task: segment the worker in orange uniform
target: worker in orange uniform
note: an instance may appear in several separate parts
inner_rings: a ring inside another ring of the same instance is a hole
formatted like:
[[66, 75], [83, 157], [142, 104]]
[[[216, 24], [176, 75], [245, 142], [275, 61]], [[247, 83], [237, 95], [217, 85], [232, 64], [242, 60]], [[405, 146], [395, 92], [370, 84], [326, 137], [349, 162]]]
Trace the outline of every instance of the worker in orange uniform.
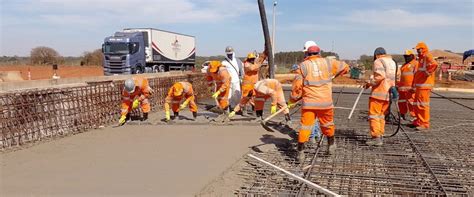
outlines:
[[[246, 99], [251, 98], [255, 83], [258, 81], [260, 67], [267, 57], [267, 52], [265, 51], [259, 55], [258, 60], [253, 52], [248, 54], [246, 59], [244, 62], [244, 75], [242, 83], [242, 95], [240, 105], [243, 103], [242, 100], [247, 100], [247, 101], [245, 101], [246, 104], [249, 100]], [[253, 107], [254, 106], [253, 101], [250, 100], [250, 101]], [[239, 106], [237, 104], [236, 108]]]
[[328, 145], [327, 154], [334, 154], [336, 146], [334, 134], [335, 128], [333, 117], [332, 84], [332, 79], [348, 72], [349, 67], [346, 63], [332, 59], [321, 57], [319, 48], [314, 41], [307, 41], [304, 48], [305, 56], [304, 60], [297, 69], [295, 78], [292, 84], [292, 91], [288, 105], [289, 109], [293, 107], [297, 101], [302, 100], [301, 109], [301, 127], [298, 134], [298, 159], [300, 162], [304, 161], [304, 153], [305, 145], [308, 141], [316, 118], [319, 118], [321, 131], [328, 138]]
[[387, 55], [385, 49], [379, 46], [374, 53], [374, 57], [373, 74], [364, 86], [367, 90], [367, 88], [371, 87], [371, 94], [369, 100], [369, 118], [370, 128], [372, 139], [367, 140], [366, 144], [370, 146], [379, 146], [383, 145], [383, 137], [385, 129], [385, 116], [389, 107], [390, 96], [390, 92], [395, 85], [395, 75], [397, 67], [391, 56]]
[[[192, 86], [192, 84], [188, 82], [177, 82], [169, 89], [167, 97], [166, 97], [164, 106], [165, 110], [166, 117], [166, 121], [171, 121], [169, 120], [174, 119], [179, 116], [179, 111], [185, 108], [189, 105], [189, 108], [193, 115], [193, 119], [195, 120], [197, 116], [197, 111], [198, 109], [196, 104]], [[170, 103], [171, 105], [172, 111], [174, 112], [174, 116], [172, 118], [170, 115]], [[182, 100], [184, 96], [185, 100], [181, 105], [181, 100]]]
[[124, 88], [122, 92], [121, 116], [119, 121], [119, 125], [125, 124], [127, 118], [130, 111], [139, 107], [140, 106], [142, 110], [143, 114], [142, 120], [148, 119], [148, 114], [151, 108], [150, 106], [149, 99], [152, 90], [148, 84], [148, 80], [146, 78], [140, 77], [135, 76], [125, 81]]
[[[255, 104], [256, 116], [262, 118], [263, 114], [263, 110], [265, 101], [269, 98], [273, 99], [272, 100], [270, 113], [273, 114], [277, 112], [277, 107], [280, 109], [284, 108], [285, 120], [290, 121], [289, 111], [285, 99], [284, 94], [281, 83], [275, 79], [264, 79], [257, 82], [253, 90]], [[241, 100], [240, 104], [235, 107], [233, 111], [229, 114], [229, 118], [235, 117], [236, 112], [240, 111], [243, 106], [245, 106], [251, 97], [246, 97]]]
[[210, 86], [215, 83], [215, 91], [212, 95], [212, 98], [217, 99], [218, 105], [220, 109], [224, 111], [224, 113], [228, 113], [229, 102], [229, 98], [228, 98], [230, 87], [231, 79], [230, 75], [225, 66], [222, 65], [220, 61], [210, 61], [206, 64], [208, 64], [207, 77], [208, 85]]
[[414, 90], [412, 86], [415, 72], [418, 66], [418, 62], [415, 57], [415, 54], [410, 50], [406, 50], [404, 55], [405, 63], [400, 69], [400, 80], [397, 84], [397, 88], [400, 96], [398, 103], [399, 109], [403, 119], [406, 120], [413, 121], [415, 117], [415, 113], [413, 104], [414, 100]]
[[435, 82], [435, 72], [438, 66], [437, 62], [433, 58], [427, 46], [424, 42], [419, 42], [415, 48], [418, 54], [418, 59], [419, 63], [418, 68], [415, 73], [414, 78], [413, 87], [415, 88], [415, 92], [414, 105], [416, 118], [412, 125], [416, 127], [416, 129], [420, 131], [429, 129], [430, 125], [430, 94]]

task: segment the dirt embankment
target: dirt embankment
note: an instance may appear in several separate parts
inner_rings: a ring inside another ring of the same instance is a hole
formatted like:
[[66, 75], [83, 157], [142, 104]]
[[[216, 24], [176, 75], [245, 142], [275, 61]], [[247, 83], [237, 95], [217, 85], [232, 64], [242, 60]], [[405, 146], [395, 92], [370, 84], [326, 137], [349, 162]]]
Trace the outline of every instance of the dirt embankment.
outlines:
[[[24, 80], [28, 80], [28, 71], [30, 71], [31, 76], [31, 80], [46, 79], [51, 79], [53, 75], [53, 71], [52, 66], [39, 66], [17, 65], [0, 65], [0, 72], [5, 71], [20, 71], [21, 76]], [[103, 67], [99, 66], [63, 66], [59, 65], [58, 67], [57, 74], [62, 78], [84, 77], [91, 76], [103, 76]]]

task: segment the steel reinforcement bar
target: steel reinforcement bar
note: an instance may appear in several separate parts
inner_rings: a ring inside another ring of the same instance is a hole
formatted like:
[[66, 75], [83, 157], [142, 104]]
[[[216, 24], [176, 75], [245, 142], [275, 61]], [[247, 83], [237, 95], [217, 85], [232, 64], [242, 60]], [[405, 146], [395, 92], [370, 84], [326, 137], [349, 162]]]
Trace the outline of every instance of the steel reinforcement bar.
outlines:
[[[38, 89], [24, 90], [4, 93], [0, 94], [0, 150], [5, 150], [10, 148], [45, 139], [69, 135], [108, 125], [115, 122], [119, 116], [121, 100], [121, 91], [123, 88], [124, 80], [114, 81], [95, 82], [73, 87]], [[174, 82], [183, 81], [188, 81], [192, 83], [197, 99], [201, 99], [204, 94], [208, 93], [208, 88], [203, 74], [195, 73], [197, 74], [185, 74], [174, 76], [148, 78], [150, 87], [154, 90], [150, 100], [152, 111], [156, 111], [159, 107], [163, 105], [168, 89]], [[140, 115], [140, 111], [136, 110], [132, 112], [132, 116]]]

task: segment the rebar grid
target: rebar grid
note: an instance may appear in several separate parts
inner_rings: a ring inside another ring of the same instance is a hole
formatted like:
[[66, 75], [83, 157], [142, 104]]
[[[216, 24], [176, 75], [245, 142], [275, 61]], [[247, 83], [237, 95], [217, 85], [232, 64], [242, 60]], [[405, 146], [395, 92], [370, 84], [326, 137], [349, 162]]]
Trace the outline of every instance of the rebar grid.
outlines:
[[[124, 81], [114, 81], [96, 82], [73, 87], [37, 89], [19, 91], [0, 94], [0, 149], [5, 149], [48, 138], [68, 135], [111, 124], [117, 121], [120, 111], [121, 97]], [[154, 90], [150, 100], [152, 111], [156, 111], [159, 107], [163, 105], [168, 90], [174, 82], [183, 81], [188, 81], [192, 83], [197, 98], [201, 98], [209, 91], [203, 75], [198, 73], [184, 75], [148, 78], [150, 87]], [[140, 110], [134, 110], [131, 116], [140, 116]]]
[[[251, 153], [274, 164], [303, 176], [306, 171], [301, 168], [310, 166], [313, 158], [316, 159], [310, 173], [308, 180], [337, 193], [343, 195], [363, 195], [430, 196], [474, 196], [474, 153], [472, 149], [474, 145], [474, 118], [471, 111], [445, 100], [432, 99], [432, 123], [430, 132], [416, 132], [412, 129], [406, 128], [407, 132], [402, 132], [394, 137], [385, 139], [383, 147], [369, 147], [364, 143], [368, 138], [369, 127], [367, 121], [366, 98], [358, 108], [362, 109], [357, 112], [351, 121], [347, 120], [347, 111], [337, 109], [335, 115], [336, 131], [337, 149], [335, 155], [331, 156], [326, 155], [327, 141], [323, 142], [316, 157], [314, 157], [316, 151], [314, 147], [306, 149], [306, 160], [302, 165], [295, 161], [296, 154], [295, 150], [296, 144], [293, 140], [290, 145], [262, 153]], [[238, 196], [316, 196], [322, 194], [288, 177], [281, 173], [250, 158], [246, 158], [239, 175], [244, 179], [244, 184], [235, 191]], [[346, 95], [344, 101], [340, 102], [343, 106], [352, 103], [355, 97]], [[465, 103], [472, 104], [468, 99]]]

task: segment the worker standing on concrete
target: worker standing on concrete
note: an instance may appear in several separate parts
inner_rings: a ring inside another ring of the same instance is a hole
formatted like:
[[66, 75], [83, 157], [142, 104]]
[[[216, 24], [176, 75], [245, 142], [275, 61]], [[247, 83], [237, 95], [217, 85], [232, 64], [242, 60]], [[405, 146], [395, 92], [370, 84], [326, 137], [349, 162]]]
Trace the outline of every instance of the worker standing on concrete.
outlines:
[[379, 146], [383, 145], [383, 137], [385, 129], [385, 116], [389, 107], [390, 96], [390, 92], [395, 85], [395, 75], [397, 67], [391, 56], [387, 55], [385, 49], [379, 46], [374, 52], [374, 56], [373, 75], [370, 76], [370, 80], [368, 80], [364, 86], [366, 89], [370, 87], [372, 88], [371, 93], [369, 100], [369, 117], [370, 129], [372, 138], [365, 143], [370, 146]]
[[228, 95], [229, 103], [230, 101], [230, 107], [235, 106], [239, 103], [241, 96], [241, 81], [244, 75], [244, 73], [242, 63], [236, 56], [234, 50], [231, 46], [227, 46], [225, 50], [226, 55], [225, 60], [222, 61], [222, 65], [223, 65], [227, 68], [227, 72], [229, 73], [231, 78], [230, 91]]
[[[273, 99], [271, 105], [270, 113], [273, 114], [277, 111], [277, 107], [280, 109], [285, 108], [284, 112], [286, 122], [291, 120], [284, 95], [283, 89], [281, 84], [278, 80], [274, 79], [264, 79], [257, 82], [253, 90], [255, 104], [256, 116], [262, 118], [263, 114], [263, 110], [265, 101], [269, 98]], [[237, 105], [234, 109], [229, 115], [229, 118], [233, 117], [236, 113], [236, 112], [240, 111], [243, 106], [245, 106], [250, 99], [250, 97], [242, 98], [240, 105]]]
[[124, 86], [122, 93], [121, 118], [120, 116], [119, 124], [121, 125], [125, 123], [129, 113], [131, 110], [136, 109], [140, 106], [142, 110], [143, 114], [142, 120], [148, 120], [148, 114], [151, 108], [148, 97], [149, 98], [151, 94], [152, 90], [149, 85], [147, 79], [142, 77], [135, 76], [126, 80]]
[[209, 61], [208, 64], [207, 77], [208, 85], [210, 86], [215, 83], [215, 89], [216, 91], [212, 94], [212, 98], [217, 99], [218, 104], [220, 109], [224, 111], [225, 114], [227, 114], [229, 105], [229, 98], [228, 98], [231, 82], [231, 76], [230, 76], [228, 71], [225, 66], [224, 67], [220, 61]]
[[[169, 89], [167, 97], [166, 97], [164, 106], [166, 115], [166, 121], [170, 121], [170, 119], [174, 119], [179, 116], [179, 111], [185, 108], [189, 105], [189, 108], [193, 115], [193, 119], [195, 120], [197, 116], [197, 111], [198, 109], [196, 104], [192, 86], [192, 84], [188, 82], [177, 82]], [[170, 105], [171, 103], [171, 108], [174, 113], [173, 117], [170, 116]], [[181, 100], [185, 97], [185, 101], [181, 104]]]
[[[242, 100], [253, 97], [252, 96], [252, 91], [253, 93], [255, 83], [258, 81], [260, 67], [267, 57], [267, 54], [265, 50], [264, 52], [259, 55], [258, 60], [255, 54], [256, 53], [250, 53], [248, 54], [246, 59], [244, 62], [244, 75], [242, 83], [242, 95], [240, 104], [241, 103], [242, 105]], [[254, 108], [254, 104], [252, 100], [250, 100], [250, 104], [251, 103], [253, 108]], [[248, 101], [244, 102], [247, 103]]]
[[417, 130], [421, 131], [429, 129], [430, 125], [430, 94], [435, 82], [435, 72], [438, 66], [437, 62], [433, 58], [427, 46], [424, 42], [419, 42], [415, 48], [418, 54], [418, 58], [419, 64], [417, 69], [414, 75], [414, 79], [413, 86], [415, 89], [415, 96], [414, 101], [416, 118], [413, 124]]
[[415, 57], [415, 54], [410, 50], [406, 50], [404, 55], [405, 63], [400, 69], [400, 80], [397, 84], [397, 88], [400, 95], [398, 102], [399, 109], [403, 119], [409, 121], [413, 121], [415, 117], [415, 113], [413, 104], [414, 102], [414, 88], [412, 87], [414, 76], [415, 70], [416, 72], [418, 66], [418, 62]]
[[322, 133], [328, 138], [328, 145], [327, 154], [334, 154], [336, 146], [334, 134], [335, 128], [333, 118], [332, 83], [332, 79], [340, 75], [348, 72], [349, 67], [346, 63], [332, 59], [321, 57], [319, 48], [314, 41], [307, 41], [304, 47], [305, 57], [304, 61], [300, 64], [292, 84], [292, 91], [288, 107], [292, 108], [298, 100], [302, 99], [301, 114], [301, 127], [298, 134], [298, 159], [300, 162], [304, 161], [304, 155], [305, 143], [308, 142], [316, 118], [319, 119]]

